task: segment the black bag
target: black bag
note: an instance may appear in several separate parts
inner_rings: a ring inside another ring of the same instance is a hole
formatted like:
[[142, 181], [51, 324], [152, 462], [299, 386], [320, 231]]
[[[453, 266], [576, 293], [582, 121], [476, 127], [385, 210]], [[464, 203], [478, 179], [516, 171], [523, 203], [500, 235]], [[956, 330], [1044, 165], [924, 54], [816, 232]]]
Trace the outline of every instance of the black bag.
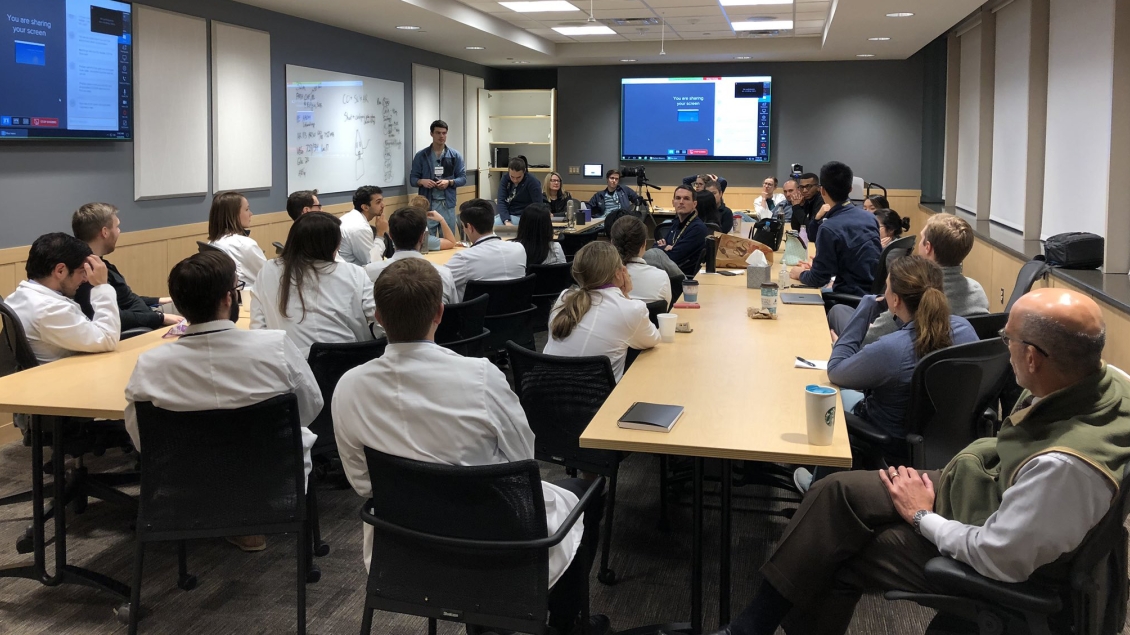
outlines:
[[756, 221], [749, 233], [749, 238], [770, 247], [773, 251], [777, 251], [780, 247], [783, 236], [784, 223], [777, 218], [767, 218]]
[[1052, 266], [1068, 269], [1095, 269], [1101, 267], [1104, 262], [1104, 252], [1105, 242], [1103, 237], [1092, 233], [1082, 232], [1068, 232], [1049, 237], [1045, 242], [1044, 249], [1046, 262]]

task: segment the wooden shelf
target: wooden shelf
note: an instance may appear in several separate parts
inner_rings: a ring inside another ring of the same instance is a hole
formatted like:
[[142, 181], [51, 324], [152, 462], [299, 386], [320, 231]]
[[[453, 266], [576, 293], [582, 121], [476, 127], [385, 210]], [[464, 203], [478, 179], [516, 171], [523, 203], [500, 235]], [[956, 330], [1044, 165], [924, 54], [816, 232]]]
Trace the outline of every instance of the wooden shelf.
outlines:
[[491, 119], [550, 119], [552, 115], [492, 115], [488, 117]]
[[551, 142], [538, 142], [516, 141], [491, 141], [489, 145], [524, 145], [543, 146], [547, 146], [551, 145]]

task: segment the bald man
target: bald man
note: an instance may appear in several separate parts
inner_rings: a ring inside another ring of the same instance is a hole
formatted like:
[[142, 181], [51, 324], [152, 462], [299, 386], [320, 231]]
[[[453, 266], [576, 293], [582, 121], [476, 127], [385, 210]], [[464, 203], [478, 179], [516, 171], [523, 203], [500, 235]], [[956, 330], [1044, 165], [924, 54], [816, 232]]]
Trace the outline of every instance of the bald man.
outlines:
[[923, 567], [930, 558], [943, 554], [969, 565], [986, 577], [1005, 582], [1060, 579], [1067, 573], [1063, 564], [1108, 510], [1130, 455], [1123, 441], [1130, 436], [1130, 377], [1100, 361], [1106, 335], [1101, 311], [1091, 298], [1064, 289], [1039, 289], [1018, 299], [1001, 334], [1019, 383], [1025, 390], [997, 437], [975, 441], [951, 461], [944, 472], [918, 472], [905, 466], [878, 472], [842, 472], [819, 481], [808, 492], [762, 572], [765, 579], [753, 603], [717, 635], [771, 635], [782, 623], [787, 633], [824, 634], [845, 633], [861, 592], [899, 590], [936, 594], [924, 577]]

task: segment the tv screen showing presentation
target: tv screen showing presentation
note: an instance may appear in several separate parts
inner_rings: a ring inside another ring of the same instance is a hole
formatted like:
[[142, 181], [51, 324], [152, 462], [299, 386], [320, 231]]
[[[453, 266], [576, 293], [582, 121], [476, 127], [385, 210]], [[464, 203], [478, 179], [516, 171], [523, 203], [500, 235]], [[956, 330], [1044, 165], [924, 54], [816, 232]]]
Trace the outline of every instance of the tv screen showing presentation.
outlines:
[[41, 139], [97, 139], [128, 140], [132, 139], [132, 39], [131, 4], [109, 0], [0, 0], [4, 40], [0, 42], [0, 77], [4, 77], [5, 89], [0, 94], [0, 139], [22, 140]]
[[770, 158], [771, 77], [767, 76], [732, 77], [622, 78], [621, 139], [621, 161], [737, 161], [768, 162]]

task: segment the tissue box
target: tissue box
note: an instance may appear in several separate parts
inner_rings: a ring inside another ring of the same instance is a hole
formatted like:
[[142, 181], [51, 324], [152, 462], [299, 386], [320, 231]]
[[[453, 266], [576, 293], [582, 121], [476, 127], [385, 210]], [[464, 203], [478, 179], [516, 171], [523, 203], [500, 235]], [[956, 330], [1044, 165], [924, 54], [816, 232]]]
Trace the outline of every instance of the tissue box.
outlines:
[[751, 265], [746, 268], [747, 278], [747, 288], [752, 289], [760, 289], [763, 284], [771, 282], [771, 274], [772, 268], [768, 265]]

